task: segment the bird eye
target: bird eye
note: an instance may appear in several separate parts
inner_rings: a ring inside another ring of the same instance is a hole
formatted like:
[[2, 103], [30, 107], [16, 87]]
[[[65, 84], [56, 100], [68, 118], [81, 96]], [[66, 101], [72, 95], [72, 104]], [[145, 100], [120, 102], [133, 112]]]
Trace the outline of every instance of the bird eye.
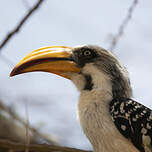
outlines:
[[91, 51], [87, 50], [85, 51], [84, 52], [85, 57], [86, 56], [91, 55]]

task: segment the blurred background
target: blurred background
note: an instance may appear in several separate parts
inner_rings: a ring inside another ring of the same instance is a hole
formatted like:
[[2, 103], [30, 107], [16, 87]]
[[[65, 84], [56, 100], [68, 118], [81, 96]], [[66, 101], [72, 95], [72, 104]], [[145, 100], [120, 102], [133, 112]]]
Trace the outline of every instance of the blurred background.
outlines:
[[[133, 98], [143, 104], [151, 108], [152, 108], [152, 95], [151, 91], [152, 81], [152, 11], [152, 1], [122, 0], [69, 0], [44, 0], [41, 5], [27, 20], [21, 28], [19, 32], [12, 37], [3, 48], [0, 49], [0, 100], [5, 106], [14, 111], [18, 116], [24, 120], [28, 119], [26, 112], [28, 108], [28, 113], [29, 125], [56, 141], [61, 145], [89, 150], [87, 149], [91, 149], [91, 145], [83, 133], [77, 120], [77, 115], [76, 113], [79, 93], [70, 81], [58, 76], [48, 73], [37, 72], [25, 74], [10, 78], [9, 74], [14, 66], [26, 55], [33, 50], [44, 46], [59, 45], [72, 46], [84, 44], [95, 44], [107, 49], [110, 49], [116, 38], [118, 35], [118, 40], [112, 51], [121, 61], [127, 68], [129, 72], [134, 95]], [[34, 7], [38, 1], [36, 0], [8, 0], [0, 1], [0, 44], [1, 44], [9, 32], [16, 28], [19, 23], [32, 7]], [[121, 33], [121, 28], [123, 28], [123, 33]], [[119, 31], [121, 36], [119, 37]]]

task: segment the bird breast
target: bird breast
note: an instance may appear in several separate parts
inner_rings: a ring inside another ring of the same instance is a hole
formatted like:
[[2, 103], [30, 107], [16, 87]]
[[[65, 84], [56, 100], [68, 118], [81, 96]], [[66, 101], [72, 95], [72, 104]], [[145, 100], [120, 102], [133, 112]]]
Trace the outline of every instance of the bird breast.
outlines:
[[80, 98], [78, 106], [78, 116], [79, 120], [84, 132], [90, 141], [93, 147], [95, 152], [139, 152], [132, 144], [129, 140], [123, 137], [116, 128], [111, 118], [109, 111], [109, 105], [108, 101], [111, 101], [111, 96], [107, 93], [103, 91], [97, 92], [93, 92], [85, 91], [80, 94]]

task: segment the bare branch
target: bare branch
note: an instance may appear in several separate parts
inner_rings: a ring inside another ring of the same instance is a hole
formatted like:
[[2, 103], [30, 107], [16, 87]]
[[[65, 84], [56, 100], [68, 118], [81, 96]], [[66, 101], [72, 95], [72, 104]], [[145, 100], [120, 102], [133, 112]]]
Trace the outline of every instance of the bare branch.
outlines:
[[[9, 114], [12, 118], [16, 120], [22, 124], [26, 127], [27, 125], [27, 123], [14, 112], [11, 108], [6, 106], [0, 101], [0, 109], [4, 111]], [[56, 143], [55, 140], [51, 139], [48, 137], [47, 137], [39, 132], [40, 131], [36, 131], [38, 130], [30, 126], [28, 126], [29, 130], [35, 135], [36, 135], [41, 138], [45, 141], [49, 143], [49, 144], [58, 145], [57, 141]]]
[[111, 43], [111, 45], [109, 49], [109, 50], [113, 51], [115, 48], [120, 38], [124, 33], [125, 29], [127, 26], [132, 17], [133, 12], [135, 8], [138, 3], [138, 0], [134, 0], [131, 6], [128, 10], [127, 16], [125, 18], [120, 26], [118, 30], [118, 32], [114, 37]]
[[30, 139], [30, 135], [29, 126], [30, 125], [29, 120], [28, 106], [28, 102], [26, 102], [25, 105], [26, 121], [26, 125], [27, 123], [26, 128], [26, 147], [25, 152], [29, 152]]
[[17, 26], [9, 33], [8, 33], [0, 45], [0, 51], [2, 51], [2, 49], [9, 41], [16, 33], [18, 33], [21, 28], [27, 20], [34, 12], [35, 11], [39, 8], [43, 1], [44, 3], [44, 0], [38, 0], [38, 1], [34, 6], [34, 7], [30, 9], [27, 13], [21, 20]]
[[[65, 147], [56, 146], [40, 144], [36, 144], [34, 145], [30, 145], [29, 148], [29, 152], [90, 152], [92, 151], [87, 151], [73, 148]], [[4, 140], [0, 139], [0, 148], [2, 148], [6, 150], [8, 149], [9, 150], [15, 152], [23, 152], [25, 149], [25, 145], [16, 143], [6, 140]]]

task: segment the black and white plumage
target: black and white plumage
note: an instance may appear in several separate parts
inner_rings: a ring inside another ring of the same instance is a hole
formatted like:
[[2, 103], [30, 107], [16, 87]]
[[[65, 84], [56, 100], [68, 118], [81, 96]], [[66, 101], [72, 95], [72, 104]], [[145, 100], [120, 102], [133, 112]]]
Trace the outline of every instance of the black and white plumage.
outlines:
[[[85, 46], [70, 47], [48, 47], [40, 49], [34, 51], [23, 59], [14, 69], [11, 74], [11, 76], [16, 75], [22, 73], [34, 71], [45, 71], [57, 74], [72, 80], [72, 81], [80, 92], [78, 107], [78, 115], [80, 123], [84, 132], [90, 141], [92, 145], [95, 152], [152, 152], [152, 111], [148, 108], [141, 104], [131, 99], [132, 95], [131, 87], [127, 71], [120, 63], [116, 57], [110, 52], [104, 49], [97, 46], [89, 45], [83, 45]], [[61, 50], [54, 52], [53, 51], [58, 48]], [[48, 50], [53, 48], [53, 50]], [[57, 66], [56, 68], [53, 66]]]
[[111, 114], [113, 120], [116, 126], [122, 135], [132, 141], [132, 142], [140, 151], [141, 152], [152, 151], [152, 146], [151, 148], [152, 142], [151, 144], [152, 138], [152, 112], [150, 109], [139, 103], [130, 99], [125, 98], [121, 98], [119, 99], [113, 99], [110, 103], [109, 110]]

